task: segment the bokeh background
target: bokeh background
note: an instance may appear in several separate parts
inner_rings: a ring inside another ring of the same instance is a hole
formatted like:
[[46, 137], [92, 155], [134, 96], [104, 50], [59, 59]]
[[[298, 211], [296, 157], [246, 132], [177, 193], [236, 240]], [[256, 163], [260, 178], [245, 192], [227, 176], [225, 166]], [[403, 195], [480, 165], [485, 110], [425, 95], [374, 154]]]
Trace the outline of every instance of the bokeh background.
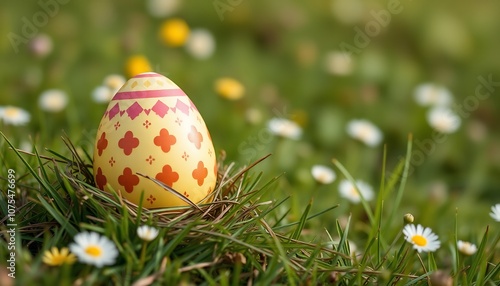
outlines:
[[[477, 97], [476, 92], [482, 78], [500, 82], [499, 2], [491, 0], [468, 1], [380, 1], [370, 0], [266, 1], [262, 0], [156, 1], [41, 0], [37, 1], [3, 1], [0, 13], [0, 107], [13, 106], [26, 110], [31, 116], [29, 122], [20, 126], [2, 122], [1, 129], [13, 143], [26, 149], [33, 143], [44, 155], [46, 148], [65, 153], [60, 137], [64, 130], [76, 145], [92, 152], [96, 129], [108, 104], [94, 101], [93, 94], [107, 76], [114, 74], [129, 78], [130, 59], [138, 55], [146, 60], [145, 66], [170, 78], [186, 92], [199, 109], [211, 133], [216, 150], [225, 153], [226, 163], [234, 162], [240, 168], [270, 153], [274, 154], [254, 169], [266, 179], [281, 175], [271, 199], [292, 196], [291, 203], [298, 214], [310, 197], [314, 197], [317, 210], [336, 204], [341, 205], [329, 218], [334, 219], [353, 213], [362, 213], [362, 208], [341, 198], [338, 193], [338, 182], [344, 177], [336, 168], [337, 178], [332, 184], [318, 184], [310, 172], [313, 165], [322, 164], [333, 168], [332, 157], [340, 161], [355, 178], [369, 182], [376, 192], [382, 179], [383, 145], [387, 145], [387, 173], [391, 172], [405, 155], [409, 133], [413, 135], [414, 151], [425, 154], [408, 178], [401, 214], [412, 211], [422, 223], [448, 225], [457, 207], [463, 220], [486, 219], [490, 204], [500, 201], [500, 135], [498, 131], [498, 84], [487, 99], [478, 100], [466, 117], [460, 116], [460, 128], [445, 135], [444, 141], [432, 145], [432, 153], [415, 142], [429, 142], [435, 131], [426, 118], [429, 107], [419, 105], [415, 99], [416, 88], [426, 83], [447, 88], [458, 105]], [[187, 44], [171, 45], [161, 31], [165, 23], [172, 20], [185, 22], [191, 32], [203, 28], [212, 40], [201, 41], [202, 57], [188, 49]], [[346, 130], [348, 122], [354, 119], [366, 119], [378, 127], [384, 136], [381, 144], [369, 146], [350, 136]], [[268, 127], [269, 120], [276, 117], [288, 119], [299, 125], [302, 133], [298, 140], [273, 134]], [[39, 99], [43, 91], [58, 89], [66, 94], [69, 103], [60, 111], [50, 112], [41, 108]], [[235, 80], [245, 88], [242, 97], [230, 99], [216, 88], [216, 81], [228, 77]], [[372, 35], [360, 36], [368, 26]], [[375, 23], [382, 14], [391, 16]], [[203, 49], [214, 44], [212, 53]], [[463, 225], [473, 230], [475, 225]]]

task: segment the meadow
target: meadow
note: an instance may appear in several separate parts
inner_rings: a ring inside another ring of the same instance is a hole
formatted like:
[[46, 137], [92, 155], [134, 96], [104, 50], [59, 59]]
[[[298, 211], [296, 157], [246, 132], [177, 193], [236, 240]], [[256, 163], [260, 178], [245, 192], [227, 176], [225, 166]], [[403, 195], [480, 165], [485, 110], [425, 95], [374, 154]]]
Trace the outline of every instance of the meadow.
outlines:
[[[0, 227], [0, 285], [472, 285], [500, 285], [500, 165], [499, 98], [500, 77], [498, 1], [486, 0], [474, 4], [454, 1], [321, 0], [312, 2], [247, 0], [179, 1], [101, 1], [43, 0], [20, 4], [9, 0], [0, 11]], [[205, 122], [217, 157], [217, 180], [212, 202], [185, 207], [148, 209], [146, 204], [134, 204], [117, 192], [102, 192], [92, 169], [100, 123], [114, 94], [130, 79], [147, 71], [167, 76], [189, 96]]]

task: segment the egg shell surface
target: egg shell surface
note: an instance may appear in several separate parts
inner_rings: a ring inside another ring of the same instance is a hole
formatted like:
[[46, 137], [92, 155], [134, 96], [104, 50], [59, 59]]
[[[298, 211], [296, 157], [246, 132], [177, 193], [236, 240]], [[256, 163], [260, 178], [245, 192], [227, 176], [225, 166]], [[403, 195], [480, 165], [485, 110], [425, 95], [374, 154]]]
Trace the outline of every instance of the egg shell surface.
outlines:
[[137, 174], [139, 173], [157, 179], [175, 190], [194, 203], [210, 202], [212, 198], [211, 194], [216, 185], [217, 171], [216, 156], [210, 134], [202, 117], [195, 106], [185, 93], [171, 80], [157, 73], [148, 72], [140, 74], [128, 80], [111, 100], [102, 118], [97, 132], [93, 158], [93, 167], [95, 182], [99, 189], [107, 192], [120, 191], [123, 197], [135, 204], [139, 205], [141, 193], [145, 192], [142, 204], [146, 208], [155, 208], [184, 206], [188, 204], [151, 180]]

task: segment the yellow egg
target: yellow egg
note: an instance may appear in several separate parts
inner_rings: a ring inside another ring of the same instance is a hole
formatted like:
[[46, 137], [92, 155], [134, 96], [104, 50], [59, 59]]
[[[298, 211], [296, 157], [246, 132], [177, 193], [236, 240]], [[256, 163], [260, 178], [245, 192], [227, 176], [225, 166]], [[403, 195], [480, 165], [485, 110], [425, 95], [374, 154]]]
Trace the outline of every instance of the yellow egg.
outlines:
[[157, 73], [147, 72], [138, 75], [127, 81], [111, 100], [98, 128], [94, 152], [93, 168], [95, 181], [98, 188], [107, 192], [120, 191], [123, 197], [136, 204], [140, 203], [141, 193], [144, 192], [143, 207], [148, 208], [156, 208], [188, 205], [184, 201], [146, 177], [138, 174], [142, 174], [163, 182], [194, 203], [203, 203], [212, 201], [211, 194], [215, 187], [217, 175], [216, 156], [209, 132], [202, 117], [195, 106], [184, 92], [171, 80]]

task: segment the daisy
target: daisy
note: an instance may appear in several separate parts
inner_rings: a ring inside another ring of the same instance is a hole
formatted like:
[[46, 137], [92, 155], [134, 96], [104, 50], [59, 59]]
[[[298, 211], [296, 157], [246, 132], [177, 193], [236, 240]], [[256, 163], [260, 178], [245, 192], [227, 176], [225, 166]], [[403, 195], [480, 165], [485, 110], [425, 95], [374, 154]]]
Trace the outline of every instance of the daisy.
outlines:
[[163, 43], [168, 46], [174, 47], [178, 47], [183, 46], [186, 42], [190, 33], [190, 29], [187, 23], [183, 19], [179, 18], [174, 18], [165, 21], [160, 27], [159, 36]]
[[75, 243], [71, 243], [69, 246], [70, 250], [77, 256], [80, 262], [94, 265], [100, 268], [105, 265], [110, 265], [114, 264], [116, 259], [118, 255], [118, 251], [114, 243], [105, 236], [101, 236], [97, 233], [93, 232], [83, 232], [78, 234], [74, 237]]
[[111, 89], [106, 86], [97, 86], [92, 92], [92, 98], [95, 102], [100, 103], [107, 103], [111, 100], [114, 95], [114, 94], [111, 90]]
[[155, 17], [160, 18], [169, 16], [175, 14], [179, 9], [180, 5], [180, 1], [178, 0], [150, 0], [146, 1], [147, 9], [152, 16]]
[[17, 126], [22, 125], [29, 123], [31, 117], [29, 113], [23, 109], [17, 107], [11, 106], [6, 106], [4, 107], [0, 107], [0, 119], [2, 119], [5, 124]]
[[426, 83], [427, 84], [422, 84], [416, 87], [414, 94], [414, 98], [417, 103], [422, 106], [446, 106], [452, 103], [452, 96], [450, 91], [443, 87], [435, 85], [436, 84]]
[[193, 29], [189, 35], [186, 45], [186, 50], [194, 57], [198, 59], [205, 59], [209, 57], [214, 53], [215, 49], [216, 43], [212, 34], [208, 30], [204, 29]]
[[356, 204], [361, 201], [361, 194], [365, 201], [371, 201], [374, 196], [374, 192], [371, 186], [365, 182], [361, 180], [356, 180], [357, 189], [349, 180], [345, 179], [340, 182], [339, 186], [339, 190], [340, 196]]
[[379, 128], [372, 123], [366, 120], [360, 119], [356, 120], [351, 120], [347, 125], [347, 133], [353, 138], [359, 140], [369, 146], [372, 147], [379, 145], [383, 138], [382, 133]]
[[500, 222], [500, 204], [496, 204], [496, 205], [491, 207], [491, 211], [490, 216], [496, 221]]
[[349, 53], [336, 51], [332, 51], [327, 53], [325, 59], [325, 70], [329, 73], [333, 75], [347, 75], [351, 74], [353, 68], [352, 59]]
[[39, 105], [42, 110], [49, 112], [60, 112], [66, 107], [68, 103], [68, 99], [67, 95], [64, 91], [56, 89], [45, 90], [40, 96], [39, 99]]
[[153, 227], [147, 226], [148, 225], [144, 225], [137, 228], [137, 235], [143, 240], [148, 242], [153, 240], [158, 236], [159, 232], [159, 230]]
[[31, 40], [29, 44], [29, 47], [33, 54], [39, 57], [43, 58], [50, 54], [52, 52], [53, 48], [53, 43], [51, 37], [45, 34], [40, 34], [31, 39]]
[[131, 78], [141, 73], [146, 72], [151, 72], [152, 70], [149, 60], [144, 56], [142, 55], [135, 55], [128, 58], [125, 65], [126, 75]]
[[268, 128], [271, 133], [282, 137], [297, 140], [301, 137], [302, 133], [302, 129], [301, 128], [298, 124], [293, 121], [287, 119], [281, 118], [272, 118], [272, 119], [268, 121]]
[[44, 253], [42, 260], [45, 263], [51, 266], [59, 266], [63, 264], [72, 264], [76, 261], [76, 257], [74, 254], [70, 253], [68, 248], [65, 247], [60, 250], [56, 247], [52, 247], [51, 250], [46, 250]]
[[431, 229], [422, 227], [420, 224], [416, 226], [413, 224], [409, 224], [404, 227], [403, 232], [407, 241], [413, 244], [413, 248], [417, 250], [419, 253], [423, 251], [426, 252], [432, 252], [436, 250], [440, 247], [440, 242], [437, 235], [433, 233]]
[[114, 74], [110, 74], [104, 78], [104, 86], [108, 87], [113, 95], [125, 84], [126, 80], [122, 75]]
[[237, 80], [233, 78], [223, 77], [225, 78], [220, 78], [215, 81], [215, 91], [222, 97], [226, 99], [233, 100], [237, 100], [243, 97], [245, 91], [245, 87]]
[[458, 250], [462, 253], [469, 256], [475, 254], [477, 251], [477, 247], [476, 245], [469, 242], [458, 240], [457, 245]]
[[329, 184], [331, 183], [335, 180], [336, 176], [335, 172], [330, 168], [326, 166], [320, 165], [314, 165], [311, 170], [312, 175], [316, 181], [322, 184]]
[[435, 129], [439, 132], [444, 133], [452, 133], [456, 131], [460, 127], [461, 123], [461, 118], [450, 109], [446, 107], [435, 107], [428, 112], [427, 116], [427, 120], [430, 126]]

